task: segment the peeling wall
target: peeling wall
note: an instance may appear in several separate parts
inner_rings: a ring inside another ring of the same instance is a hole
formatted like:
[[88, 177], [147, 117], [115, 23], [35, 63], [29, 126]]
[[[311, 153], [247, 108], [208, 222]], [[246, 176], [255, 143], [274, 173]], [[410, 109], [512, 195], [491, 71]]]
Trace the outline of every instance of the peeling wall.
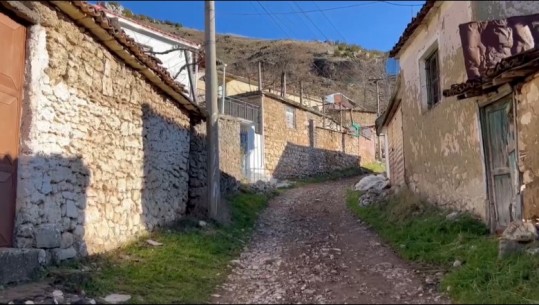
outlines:
[[472, 6], [474, 21], [484, 21], [504, 18], [522, 15], [535, 14], [539, 11], [539, 2], [535, 1], [472, 1]]
[[406, 179], [411, 189], [422, 194], [432, 202], [468, 211], [485, 218], [485, 207], [486, 191], [478, 119], [478, 108], [473, 100], [457, 101], [455, 97], [448, 98], [442, 97], [440, 102], [429, 110], [426, 105], [425, 77], [420, 68], [420, 63], [426, 52], [432, 51], [432, 46], [437, 44], [439, 56], [441, 88], [447, 88], [452, 84], [466, 81], [466, 75], [458, 25], [472, 20], [472, 10], [470, 1], [441, 3], [410, 40], [406, 48], [401, 51], [400, 60], [403, 83], [403, 89], [400, 95], [403, 119], [403, 147], [405, 162]]
[[537, 157], [539, 149], [539, 103], [537, 102], [539, 98], [539, 75], [535, 75], [533, 79], [523, 85], [520, 92], [516, 94], [517, 106], [517, 115], [519, 162], [519, 169], [522, 175], [521, 182], [524, 187], [522, 192], [523, 200], [523, 217], [527, 219], [532, 218], [539, 218], [539, 158]]

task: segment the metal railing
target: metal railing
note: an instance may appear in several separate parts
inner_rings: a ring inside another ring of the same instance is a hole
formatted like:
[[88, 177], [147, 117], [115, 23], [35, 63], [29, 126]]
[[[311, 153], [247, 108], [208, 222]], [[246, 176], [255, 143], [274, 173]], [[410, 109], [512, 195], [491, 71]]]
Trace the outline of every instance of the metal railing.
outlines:
[[255, 132], [260, 134], [261, 130], [260, 122], [261, 124], [260, 113], [260, 107], [256, 105], [250, 104], [246, 102], [236, 99], [225, 97], [224, 106], [224, 112], [222, 109], [221, 113], [235, 117], [237, 117], [254, 122], [255, 124]]

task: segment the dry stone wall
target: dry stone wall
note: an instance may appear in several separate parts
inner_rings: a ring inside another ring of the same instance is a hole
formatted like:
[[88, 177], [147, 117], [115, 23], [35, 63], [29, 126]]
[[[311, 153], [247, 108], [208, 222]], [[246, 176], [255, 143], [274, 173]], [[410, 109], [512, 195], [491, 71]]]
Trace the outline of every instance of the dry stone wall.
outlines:
[[60, 260], [110, 250], [149, 230], [165, 225], [181, 217], [185, 212], [188, 195], [190, 136], [190, 122], [187, 114], [139, 74], [123, 64], [91, 36], [45, 4], [37, 1], [33, 7], [41, 15], [42, 25], [30, 27], [28, 50], [26, 99], [23, 109], [21, 133], [21, 151], [19, 161], [15, 239], [17, 248], [44, 248], [53, 259]]

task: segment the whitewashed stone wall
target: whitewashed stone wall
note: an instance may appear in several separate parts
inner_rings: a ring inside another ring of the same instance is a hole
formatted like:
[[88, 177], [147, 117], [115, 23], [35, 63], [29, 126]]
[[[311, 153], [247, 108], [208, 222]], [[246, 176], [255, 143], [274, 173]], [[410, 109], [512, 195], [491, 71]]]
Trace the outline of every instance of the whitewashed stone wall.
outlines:
[[15, 238], [17, 247], [47, 249], [50, 258], [60, 260], [110, 250], [148, 231], [176, 220], [184, 214], [188, 196], [190, 133], [190, 122], [186, 113], [138, 74], [112, 55], [90, 35], [82, 31], [69, 20], [42, 3], [35, 3], [35, 8], [42, 17], [42, 26], [31, 27], [28, 49], [26, 100], [23, 106], [18, 182]]

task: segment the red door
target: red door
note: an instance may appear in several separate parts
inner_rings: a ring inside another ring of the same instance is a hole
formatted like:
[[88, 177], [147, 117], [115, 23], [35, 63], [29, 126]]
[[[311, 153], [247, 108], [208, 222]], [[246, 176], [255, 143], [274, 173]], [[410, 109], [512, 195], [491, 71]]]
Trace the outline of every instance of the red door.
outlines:
[[17, 160], [19, 148], [19, 132], [24, 71], [26, 28], [0, 12], [0, 247], [7, 247], [12, 246], [13, 227], [15, 214], [16, 182], [17, 178]]

